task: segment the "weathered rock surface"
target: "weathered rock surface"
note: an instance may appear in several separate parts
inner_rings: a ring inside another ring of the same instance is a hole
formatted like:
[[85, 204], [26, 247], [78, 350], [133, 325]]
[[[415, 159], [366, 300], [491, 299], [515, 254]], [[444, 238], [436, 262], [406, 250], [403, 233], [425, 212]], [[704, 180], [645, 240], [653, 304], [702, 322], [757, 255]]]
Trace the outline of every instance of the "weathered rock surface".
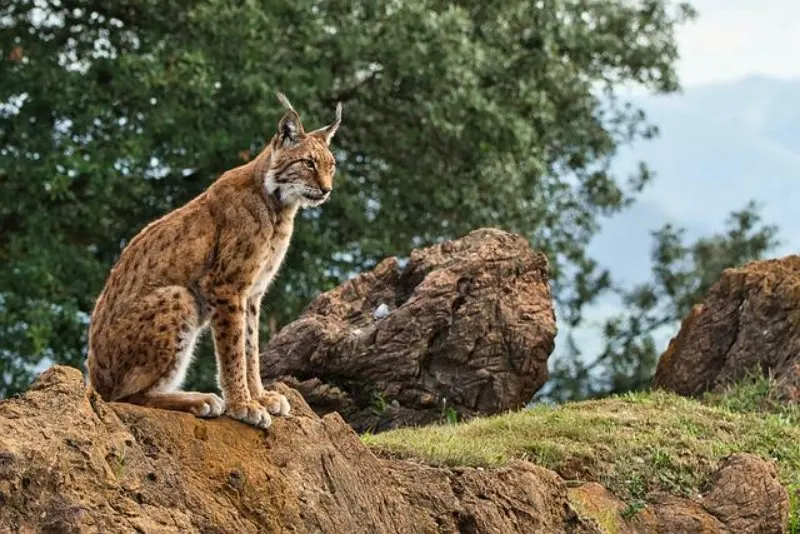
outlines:
[[651, 502], [646, 507], [633, 513], [628, 513], [628, 506], [597, 483], [587, 483], [569, 490], [571, 499], [583, 515], [591, 518], [606, 531], [621, 534], [647, 534], [654, 533], [739, 534], [788, 533], [789, 496], [787, 490], [781, 486], [774, 466], [755, 456], [748, 454], [735, 454], [722, 461], [719, 468], [710, 481], [710, 489], [696, 499], [684, 499], [664, 494], [651, 496]]
[[800, 401], [800, 256], [789, 256], [782, 259], [750, 263], [740, 268], [726, 270], [701, 304], [696, 305], [659, 361], [653, 385], [685, 395], [695, 396], [707, 391], [717, 391], [753, 372], [771, 373], [777, 380], [780, 391], [786, 400]]
[[454, 241], [411, 252], [409, 263], [401, 269], [396, 258], [386, 259], [371, 272], [365, 273], [316, 298], [296, 321], [286, 326], [272, 339], [262, 357], [262, 374], [265, 380], [281, 380], [298, 389], [316, 412], [322, 414], [338, 411], [356, 430], [381, 430], [399, 426], [423, 424], [442, 419], [447, 409], [454, 409], [461, 417], [496, 413], [523, 406], [547, 380], [547, 360], [553, 349], [556, 327], [549, 286], [547, 258], [533, 251], [524, 238], [498, 230], [480, 229]]
[[595, 482], [569, 489], [556, 473], [520, 460], [500, 469], [436, 468], [421, 463], [377, 458], [337, 414], [318, 417], [296, 392], [280, 384], [278, 388], [290, 397], [295, 414], [279, 419], [265, 432], [227, 418], [200, 420], [191, 415], [104, 402], [84, 386], [79, 370], [56, 366], [44, 373], [23, 397], [0, 402], [0, 533], [273, 533], [377, 534], [386, 533], [653, 533], [787, 533], [788, 493], [778, 483], [774, 466], [754, 456], [740, 453], [723, 460], [704, 493], [693, 500], [655, 494], [645, 508], [630, 516], [628, 506]]
[[276, 419], [269, 431], [261, 431], [225, 417], [204, 421], [185, 414], [104, 402], [85, 388], [79, 370], [57, 366], [43, 374], [24, 397], [0, 402], [0, 532], [217, 533], [273, 532], [342, 534], [363, 533], [592, 533], [600, 530], [578, 517], [568, 502], [565, 484], [554, 472], [521, 462], [497, 470], [439, 469], [412, 462], [378, 459], [337, 414], [318, 418], [294, 391], [279, 385], [293, 404], [294, 416]]
[[712, 488], [702, 496], [702, 506], [726, 525], [731, 532], [746, 533], [769, 532], [787, 532], [789, 497], [787, 490], [780, 485], [775, 467], [755, 456], [747, 454], [737, 454], [726, 459], [710, 481]]

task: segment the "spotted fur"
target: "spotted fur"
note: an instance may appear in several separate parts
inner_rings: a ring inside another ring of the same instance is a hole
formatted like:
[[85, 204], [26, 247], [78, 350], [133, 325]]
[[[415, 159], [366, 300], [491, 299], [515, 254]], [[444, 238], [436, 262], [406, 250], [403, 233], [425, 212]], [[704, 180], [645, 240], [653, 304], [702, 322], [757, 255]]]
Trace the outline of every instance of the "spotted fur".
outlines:
[[[323, 204], [330, 196], [336, 163], [328, 147], [341, 121], [341, 105], [337, 106], [335, 123], [306, 134], [297, 112], [283, 95], [278, 96], [286, 110], [270, 143], [255, 159], [220, 176], [211, 187], [190, 202], [148, 225], [125, 247], [94, 307], [90, 328], [87, 366], [91, 385], [105, 399], [189, 412], [201, 417], [212, 417], [224, 414], [265, 429], [271, 423], [270, 414], [287, 414], [290, 408], [284, 396], [263, 389], [260, 376], [258, 330], [260, 303], [281, 265], [289, 245], [297, 209]], [[219, 384], [224, 400], [213, 394], [179, 391], [192, 359], [195, 343], [202, 330], [210, 326], [213, 331]]]

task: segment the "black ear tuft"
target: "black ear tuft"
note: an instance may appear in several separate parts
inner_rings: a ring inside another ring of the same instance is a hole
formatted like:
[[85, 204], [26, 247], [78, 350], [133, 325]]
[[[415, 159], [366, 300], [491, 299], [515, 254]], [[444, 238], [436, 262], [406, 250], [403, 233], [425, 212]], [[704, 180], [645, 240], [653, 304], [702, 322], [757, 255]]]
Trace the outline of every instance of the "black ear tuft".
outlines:
[[340, 101], [336, 107], [335, 114], [335, 118], [334, 122], [327, 126], [319, 129], [309, 135], [317, 135], [322, 136], [328, 145], [330, 145], [331, 140], [340, 126], [342, 118], [342, 105]]
[[278, 92], [277, 97], [286, 110], [284, 115], [279, 122], [277, 135], [279, 140], [280, 146], [290, 146], [298, 142], [299, 138], [305, 133], [299, 116], [287, 98], [283, 93]]
[[302, 131], [302, 126], [298, 115], [293, 111], [288, 111], [282, 118], [278, 126], [278, 137], [281, 146], [290, 146], [296, 144], [298, 141]]

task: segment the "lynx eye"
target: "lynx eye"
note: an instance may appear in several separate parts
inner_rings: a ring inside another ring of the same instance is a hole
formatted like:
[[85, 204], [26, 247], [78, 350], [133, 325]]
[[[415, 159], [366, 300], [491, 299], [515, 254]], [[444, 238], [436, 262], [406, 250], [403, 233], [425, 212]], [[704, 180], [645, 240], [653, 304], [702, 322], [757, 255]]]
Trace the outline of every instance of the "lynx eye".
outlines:
[[305, 167], [311, 170], [315, 170], [316, 166], [314, 161], [310, 159], [303, 159], [302, 162]]

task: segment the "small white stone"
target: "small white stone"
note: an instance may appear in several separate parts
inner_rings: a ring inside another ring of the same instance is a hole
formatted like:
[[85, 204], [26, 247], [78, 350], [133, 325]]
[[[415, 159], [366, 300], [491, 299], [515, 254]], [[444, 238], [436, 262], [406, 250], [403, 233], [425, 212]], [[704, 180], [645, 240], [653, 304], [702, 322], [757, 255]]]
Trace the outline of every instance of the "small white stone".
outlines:
[[373, 315], [376, 320], [384, 318], [389, 315], [390, 311], [388, 305], [381, 303], [376, 309], [373, 314]]

